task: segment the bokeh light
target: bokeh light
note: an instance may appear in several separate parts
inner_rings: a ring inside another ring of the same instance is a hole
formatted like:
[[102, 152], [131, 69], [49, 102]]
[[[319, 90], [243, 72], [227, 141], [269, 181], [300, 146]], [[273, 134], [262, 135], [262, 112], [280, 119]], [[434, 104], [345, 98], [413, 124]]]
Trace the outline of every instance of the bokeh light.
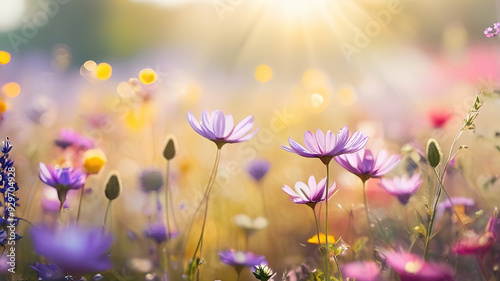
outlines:
[[8, 107], [7, 103], [5, 101], [1, 100], [0, 101], [0, 113], [3, 113], [7, 111]]
[[21, 88], [19, 84], [15, 82], [10, 82], [3, 85], [2, 90], [2, 91], [6, 96], [11, 97], [15, 97], [19, 95], [21, 91]]
[[5, 51], [1, 51], [0, 49], [0, 64], [8, 64], [10, 62], [11, 58], [11, 57], [10, 53], [9, 53]]
[[138, 76], [140, 81], [144, 84], [146, 84], [148, 85], [153, 83], [156, 82], [157, 78], [157, 74], [156, 73], [153, 69], [149, 68], [147, 68], [140, 71]]
[[264, 83], [268, 82], [272, 79], [273, 75], [273, 72], [270, 66], [264, 64], [260, 64], [255, 70], [255, 71], [254, 75], [256, 80], [262, 83]]
[[110, 64], [106, 63], [99, 63], [93, 71], [94, 74], [97, 79], [105, 81], [109, 79], [112, 75], [112, 68]]

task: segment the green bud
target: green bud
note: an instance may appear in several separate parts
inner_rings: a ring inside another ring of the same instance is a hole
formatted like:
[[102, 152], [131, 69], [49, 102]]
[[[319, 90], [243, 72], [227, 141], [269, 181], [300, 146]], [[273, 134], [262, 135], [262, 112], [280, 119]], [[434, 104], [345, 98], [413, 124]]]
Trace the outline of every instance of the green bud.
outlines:
[[110, 200], [114, 200], [114, 199], [118, 198], [121, 192], [121, 184], [118, 173], [116, 172], [112, 172], [110, 176], [106, 185], [105, 192], [106, 197]]
[[164, 149], [163, 154], [164, 158], [169, 161], [170, 160], [171, 160], [175, 157], [176, 153], [176, 146], [175, 137], [173, 136], [167, 136], [167, 142]]
[[432, 138], [430, 138], [427, 143], [427, 158], [430, 164], [433, 168], [437, 167], [441, 161], [442, 157], [443, 159], [443, 154], [440, 146], [436, 139]]

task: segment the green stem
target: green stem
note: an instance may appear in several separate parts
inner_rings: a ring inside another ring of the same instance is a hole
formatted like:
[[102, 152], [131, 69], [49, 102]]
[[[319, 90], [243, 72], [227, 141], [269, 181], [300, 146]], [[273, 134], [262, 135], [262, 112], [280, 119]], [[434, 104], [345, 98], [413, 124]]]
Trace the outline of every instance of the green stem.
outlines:
[[77, 214], [76, 222], [78, 225], [80, 216], [82, 202], [83, 200], [84, 191], [85, 185], [81, 187], [81, 189], [79, 202]]
[[[314, 216], [314, 217], [316, 228], [318, 243], [318, 244], [321, 248], [320, 235], [319, 225], [316, 213], [314, 207], [310, 208], [312, 209]], [[320, 252], [322, 255], [322, 260], [323, 264], [324, 272], [326, 272], [326, 269], [328, 265], [327, 258], [328, 260], [328, 255], [323, 255], [323, 253], [320, 248]]]
[[[324, 165], [326, 165], [326, 174], [327, 174], [326, 178], [325, 189], [325, 237], [326, 235], [325, 241], [325, 245], [327, 260], [326, 272], [325, 276], [325, 280], [329, 280], [329, 267], [328, 263], [329, 259], [329, 253], [330, 247], [329, 249], [328, 234], [328, 204], [329, 178], [329, 163]], [[342, 281], [344, 280], [342, 275], [335, 251], [333, 251], [333, 257], [339, 274], [340, 278]], [[335, 243], [335, 241], [332, 242]]]
[[[197, 245], [195, 252], [192, 259], [194, 261], [199, 249], [200, 255], [200, 260], [202, 256], [203, 239], [205, 230], [205, 229], [207, 217], [210, 192], [213, 186], [217, 172], [221, 154], [221, 147], [218, 146], [216, 157], [214, 165], [209, 181], [207, 185], [205, 194], [202, 202], [205, 201], [205, 205], [204, 216], [201, 233]], [[199, 268], [198, 270], [197, 279], [199, 278]], [[195, 214], [196, 216], [196, 211]]]
[[363, 196], [365, 211], [368, 227], [368, 231], [371, 237], [371, 228], [370, 224], [369, 213], [367, 201], [366, 190], [366, 180], [363, 180]]
[[105, 231], [105, 227], [107, 219], [107, 218], [110, 208], [112, 200], [109, 200], [107, 205], [104, 218], [102, 228], [102, 233], [106, 232]]
[[489, 280], [488, 275], [484, 266], [482, 262], [482, 260], [479, 255], [476, 255], [477, 261], [481, 270], [482, 273], [485, 280], [487, 281]]

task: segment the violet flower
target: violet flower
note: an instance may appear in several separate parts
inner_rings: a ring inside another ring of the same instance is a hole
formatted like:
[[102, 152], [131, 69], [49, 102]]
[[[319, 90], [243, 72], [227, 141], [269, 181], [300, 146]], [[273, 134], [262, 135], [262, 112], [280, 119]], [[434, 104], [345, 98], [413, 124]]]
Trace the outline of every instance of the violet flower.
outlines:
[[84, 137], [77, 132], [70, 129], [61, 129], [59, 132], [59, 138], [54, 141], [55, 144], [63, 149], [66, 149], [67, 147], [75, 145], [77, 147], [81, 149], [86, 150], [90, 149], [94, 147], [94, 143], [91, 139]]
[[351, 279], [355, 279], [357, 281], [374, 281], [379, 280], [378, 276], [380, 272], [380, 269], [374, 261], [367, 262], [359, 261], [357, 262], [352, 262], [341, 266], [341, 269], [343, 276]]
[[225, 115], [221, 110], [215, 110], [209, 114], [205, 109], [202, 113], [202, 120], [199, 122], [191, 111], [189, 111], [187, 116], [189, 124], [197, 133], [206, 138], [213, 141], [220, 147], [227, 143], [236, 143], [248, 141], [250, 139], [257, 133], [258, 129], [257, 129], [250, 133], [248, 133], [253, 126], [254, 120], [254, 116], [248, 116], [235, 126], [233, 118], [231, 114]]
[[66, 273], [75, 274], [95, 273], [109, 269], [112, 265], [107, 254], [107, 252], [114, 240], [113, 236], [102, 232], [101, 228], [86, 229], [74, 227], [64, 228], [60, 230], [56, 231], [43, 227], [31, 229], [31, 236], [33, 241], [34, 249], [38, 254], [44, 256], [54, 265]]
[[154, 240], [159, 244], [160, 244], [165, 241], [175, 238], [178, 234], [176, 231], [171, 232], [167, 232], [166, 227], [164, 223], [160, 221], [156, 221], [151, 223], [144, 229], [143, 233], [144, 237], [153, 239]]
[[396, 166], [401, 160], [401, 155], [391, 155], [385, 150], [380, 151], [375, 157], [369, 149], [362, 149], [354, 153], [336, 156], [335, 159], [339, 165], [359, 177], [363, 182], [371, 178], [378, 178], [384, 175]]
[[[436, 219], [439, 220], [443, 215], [445, 211], [449, 211], [453, 214], [454, 213], [452, 207], [453, 206], [454, 206], [456, 210], [461, 212], [461, 214], [463, 209], [463, 214], [466, 214], [468, 209], [474, 206], [475, 204], [474, 200], [470, 198], [464, 197], [451, 197], [449, 200], [448, 198], [440, 203], [437, 208], [436, 215]], [[457, 219], [455, 215], [453, 215], [452, 218], [452, 223], [456, 223]], [[451, 203], [450, 201], [451, 198]]]
[[236, 267], [253, 267], [256, 265], [267, 264], [265, 257], [256, 254], [252, 252], [240, 251], [236, 251], [232, 249], [229, 250], [219, 251], [218, 254], [220, 258], [221, 262]]
[[449, 281], [453, 280], [453, 271], [448, 265], [427, 262], [415, 254], [391, 252], [386, 254], [385, 254], [388, 264], [399, 274], [401, 281]]
[[59, 191], [60, 190], [80, 189], [85, 183], [86, 178], [85, 174], [76, 169], [70, 168], [61, 168], [57, 167], [55, 168], [50, 165], [48, 166], [40, 162], [39, 167], [40, 171], [39, 176], [40, 180], [45, 184], [55, 188]]
[[358, 131], [356, 132], [349, 138], [349, 128], [346, 126], [339, 131], [336, 137], [330, 130], [325, 135], [319, 128], [317, 131], [315, 136], [311, 131], [306, 131], [304, 135], [304, 139], [306, 147], [304, 147], [291, 138], [289, 140], [290, 147], [282, 146], [285, 151], [292, 152], [304, 157], [313, 158], [319, 158], [325, 165], [329, 163], [334, 156], [356, 152], [364, 148], [369, 137]]
[[55, 281], [59, 281], [66, 280], [66, 274], [60, 269], [53, 265], [49, 265], [41, 264], [37, 262], [34, 266], [32, 264], [31, 268], [37, 271], [39, 280]]
[[[322, 179], [317, 183], [315, 177], [311, 175], [308, 180], [308, 185], [300, 181], [296, 182], [295, 187], [295, 192], [287, 185], [281, 188], [290, 196], [290, 200], [294, 203], [301, 204], [306, 204], [313, 208], [318, 202], [325, 201], [326, 177]], [[328, 200], [339, 190], [334, 182], [328, 189]]]
[[271, 164], [269, 161], [265, 160], [254, 160], [247, 165], [246, 169], [248, 173], [255, 181], [259, 182], [268, 172], [270, 168]]
[[58, 196], [60, 203], [60, 210], [62, 210], [64, 202], [66, 201], [66, 197], [69, 190], [82, 188], [84, 186], [86, 179], [86, 175], [78, 170], [71, 168], [56, 168], [40, 163], [39, 166], [40, 171], [39, 173], [39, 177], [42, 182], [47, 185], [53, 187], [57, 190]]
[[392, 195], [397, 197], [401, 204], [406, 205], [411, 197], [419, 188], [423, 181], [419, 174], [415, 173], [410, 179], [408, 176], [398, 177], [394, 177], [390, 179], [382, 178], [380, 184], [386, 191]]

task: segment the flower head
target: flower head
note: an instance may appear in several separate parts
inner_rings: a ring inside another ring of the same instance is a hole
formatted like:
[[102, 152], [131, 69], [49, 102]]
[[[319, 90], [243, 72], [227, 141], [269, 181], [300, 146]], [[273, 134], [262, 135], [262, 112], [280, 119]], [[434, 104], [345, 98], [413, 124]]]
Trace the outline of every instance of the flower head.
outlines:
[[31, 235], [33, 242], [35, 251], [39, 254], [46, 257], [51, 263], [59, 268], [66, 273], [77, 274], [101, 272], [112, 267], [107, 252], [114, 240], [111, 235], [103, 233], [100, 228], [86, 229], [74, 227], [64, 228], [57, 231], [44, 227], [31, 228]]
[[254, 180], [258, 182], [259, 181], [266, 175], [270, 168], [271, 164], [269, 161], [265, 160], [254, 160], [247, 165], [246, 169], [248, 173]]
[[453, 271], [447, 265], [427, 262], [415, 254], [391, 252], [386, 254], [385, 254], [388, 264], [400, 275], [401, 281], [449, 281], [453, 280]]
[[83, 173], [78, 170], [71, 168], [64, 168], [48, 166], [40, 162], [39, 167], [40, 171], [39, 176], [40, 180], [45, 184], [54, 187], [59, 191], [60, 190], [80, 189], [85, 183], [86, 177]]
[[258, 217], [254, 219], [251, 218], [245, 214], [239, 214], [233, 217], [233, 221], [235, 225], [241, 228], [246, 231], [250, 232], [263, 229], [267, 227], [269, 223], [267, 219], [263, 217]]
[[342, 272], [344, 277], [348, 277], [357, 281], [372, 281], [379, 280], [378, 276], [380, 272], [380, 269], [374, 261], [367, 262], [359, 261], [357, 262], [353, 262], [346, 264], [341, 267]]
[[38, 272], [38, 278], [41, 280], [55, 281], [59, 281], [66, 280], [64, 272], [63, 273], [60, 269], [53, 265], [51, 265], [39, 264], [38, 262], [34, 264], [36, 265], [32, 265], [31, 268]]
[[408, 203], [410, 196], [416, 192], [420, 186], [423, 180], [418, 173], [415, 173], [410, 179], [406, 176], [400, 177], [396, 177], [389, 179], [381, 178], [380, 184], [386, 191], [392, 195], [397, 197], [401, 204], [405, 205]]
[[[318, 239], [318, 235], [316, 234], [307, 240], [308, 243], [319, 245], [320, 244], [326, 244], [326, 236], [323, 232], [319, 233], [319, 242]], [[335, 243], [336, 240], [334, 236], [332, 235], [328, 235], [328, 239], [329, 243]]]
[[219, 147], [227, 143], [236, 143], [248, 141], [250, 139], [257, 133], [258, 129], [257, 129], [250, 133], [248, 133], [253, 126], [254, 120], [254, 116], [248, 116], [235, 126], [233, 118], [231, 114], [225, 115], [221, 110], [215, 110], [209, 114], [206, 110], [202, 112], [202, 120], [198, 121], [192, 112], [188, 112], [187, 118], [190, 125], [197, 133], [206, 138], [215, 142]]
[[458, 241], [453, 248], [453, 252], [456, 254], [465, 255], [476, 255], [481, 256], [487, 252], [492, 248], [495, 243], [496, 239], [496, 234], [492, 232], [488, 231], [480, 235], [476, 234], [472, 229], [465, 234], [463, 238]]
[[83, 156], [84, 160], [83, 167], [85, 171], [89, 174], [97, 174], [107, 162], [107, 159], [105, 155], [102, 150], [98, 149], [90, 149], [85, 152]]
[[[439, 204], [436, 213], [436, 219], [439, 220], [447, 210], [448, 211], [453, 214], [452, 217], [452, 223], [456, 223], [458, 220], [456, 216], [457, 213], [464, 224], [471, 220], [467, 214], [468, 209], [469, 209], [475, 205], [475, 203], [473, 199], [465, 197], [452, 197], [443, 201]], [[453, 206], [456, 212], [456, 215], [453, 210]]]
[[262, 264], [260, 265], [255, 265], [254, 268], [255, 268], [253, 272], [252, 272], [256, 279], [263, 281], [266, 281], [270, 279], [277, 274], [266, 264]]
[[171, 232], [167, 233], [166, 227], [164, 223], [160, 221], [156, 221], [151, 223], [144, 229], [143, 233], [144, 237], [153, 239], [154, 240], [159, 244], [163, 242], [176, 237], [177, 236], [177, 232]]
[[282, 146], [285, 151], [292, 152], [304, 157], [321, 159], [323, 163], [328, 164], [334, 156], [356, 152], [364, 148], [368, 139], [364, 134], [358, 131], [354, 133], [350, 138], [349, 135], [349, 128], [346, 126], [339, 131], [336, 137], [330, 130], [325, 135], [319, 128], [317, 131], [315, 136], [311, 131], [306, 131], [304, 135], [304, 139], [306, 147], [304, 147], [291, 138], [289, 140], [290, 147]]
[[70, 129], [61, 129], [59, 132], [59, 138], [54, 141], [55, 145], [56, 145], [64, 149], [65, 149], [70, 146], [76, 146], [77, 148], [85, 150], [90, 149], [94, 147], [94, 143], [91, 139], [84, 137], [77, 132]]
[[140, 185], [143, 191], [145, 192], [158, 191], [164, 184], [163, 175], [160, 170], [154, 169], [144, 169], [141, 174], [139, 178]]
[[264, 256], [258, 255], [252, 252], [240, 251], [236, 251], [232, 249], [229, 250], [219, 251], [218, 254], [222, 263], [234, 266], [248, 267], [252, 267], [256, 265], [266, 264], [267, 262]]
[[487, 27], [484, 31], [484, 35], [489, 38], [496, 36], [500, 33], [500, 23], [495, 23], [494, 22], [493, 27]]
[[[292, 190], [288, 185], [284, 185], [283, 190], [290, 196], [290, 200], [295, 203], [300, 204], [307, 204], [313, 207], [319, 202], [326, 200], [325, 195], [326, 181], [326, 177], [321, 180], [317, 183], [314, 176], [309, 176], [308, 184], [298, 181], [295, 185], [295, 191]], [[328, 189], [328, 200], [339, 190], [334, 182]]]
[[334, 158], [340, 165], [350, 172], [358, 176], [364, 181], [370, 178], [377, 178], [382, 176], [392, 169], [400, 162], [401, 158], [399, 155], [391, 155], [385, 150], [380, 151], [375, 157], [369, 149], [363, 149], [353, 153], [337, 156]]

